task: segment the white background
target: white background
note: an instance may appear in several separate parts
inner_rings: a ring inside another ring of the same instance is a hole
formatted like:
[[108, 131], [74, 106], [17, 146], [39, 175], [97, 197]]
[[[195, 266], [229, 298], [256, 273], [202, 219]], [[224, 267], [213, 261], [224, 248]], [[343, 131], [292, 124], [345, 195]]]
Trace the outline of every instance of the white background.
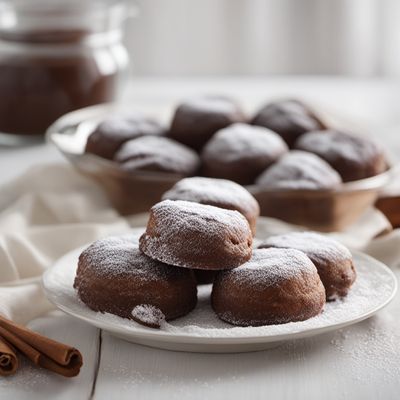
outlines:
[[140, 15], [128, 23], [127, 42], [135, 67], [133, 71], [137, 75], [157, 75], [166, 76], [230, 74], [270, 75], [275, 74], [338, 74], [367, 77], [376, 76], [400, 76], [400, 1], [395, 0], [180, 0], [138, 0], [133, 2], [139, 6]]

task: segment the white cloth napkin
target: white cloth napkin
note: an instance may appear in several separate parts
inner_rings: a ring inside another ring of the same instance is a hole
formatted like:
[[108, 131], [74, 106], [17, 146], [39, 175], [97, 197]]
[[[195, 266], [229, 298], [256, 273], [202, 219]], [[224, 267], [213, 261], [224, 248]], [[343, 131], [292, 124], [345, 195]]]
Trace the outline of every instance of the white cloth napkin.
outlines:
[[[68, 165], [47, 165], [34, 168], [16, 180], [0, 188], [0, 314], [23, 324], [52, 308], [46, 300], [40, 282], [43, 271], [52, 265], [56, 260], [67, 252], [101, 237], [126, 232], [132, 227], [145, 226], [148, 215], [139, 214], [128, 218], [122, 217], [111, 207], [104, 193], [95, 183], [83, 177]], [[400, 232], [396, 231], [378, 239], [372, 239], [378, 234], [388, 228], [389, 224], [382, 214], [375, 210], [370, 210], [354, 225], [344, 232], [331, 234], [351, 247], [364, 249], [385, 262], [392, 265], [400, 258]], [[258, 225], [258, 237], [263, 238], [271, 235], [304, 228], [292, 226], [283, 222], [267, 218], [261, 218]]]

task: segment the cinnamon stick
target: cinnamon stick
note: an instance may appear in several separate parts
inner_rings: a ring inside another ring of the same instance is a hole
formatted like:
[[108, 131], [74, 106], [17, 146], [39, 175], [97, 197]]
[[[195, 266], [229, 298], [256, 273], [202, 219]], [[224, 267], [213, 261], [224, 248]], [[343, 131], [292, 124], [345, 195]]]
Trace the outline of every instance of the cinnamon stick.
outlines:
[[15, 349], [14, 350], [13, 346], [0, 336], [0, 376], [8, 376], [14, 374], [17, 370], [19, 365], [18, 360]]
[[79, 351], [72, 347], [53, 340], [39, 334], [0, 316], [0, 334], [5, 340], [13, 345], [20, 352], [37, 365], [57, 373], [66, 377], [72, 377], [78, 375], [82, 364], [82, 357]]

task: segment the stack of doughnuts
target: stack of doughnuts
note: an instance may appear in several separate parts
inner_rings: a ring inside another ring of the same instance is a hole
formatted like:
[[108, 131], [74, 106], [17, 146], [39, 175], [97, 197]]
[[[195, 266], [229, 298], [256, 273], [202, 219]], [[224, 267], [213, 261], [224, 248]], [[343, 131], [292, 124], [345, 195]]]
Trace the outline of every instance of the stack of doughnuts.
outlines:
[[98, 240], [80, 254], [74, 286], [80, 299], [89, 307], [95, 311], [112, 313], [121, 317], [131, 319], [149, 327], [158, 328], [166, 321], [184, 316], [197, 305], [197, 285], [206, 282], [213, 284], [210, 302], [215, 312], [221, 320], [237, 326], [258, 326], [306, 320], [321, 313], [326, 301], [346, 296], [356, 276], [351, 254], [346, 248], [333, 240], [314, 233], [296, 233], [269, 238], [253, 249], [253, 241], [259, 209], [256, 200], [241, 186], [233, 182], [219, 179], [195, 177], [182, 180], [164, 195], [162, 200], [151, 208], [146, 229], [139, 239], [129, 235]]
[[267, 190], [334, 190], [344, 182], [364, 179], [384, 172], [388, 167], [383, 150], [370, 139], [329, 128], [315, 112], [303, 102], [291, 99], [275, 101], [261, 108], [253, 117], [249, 117], [235, 101], [221, 96], [204, 96], [184, 101], [178, 105], [167, 128], [152, 119], [136, 114], [126, 116], [113, 116], [100, 123], [87, 139], [86, 152], [114, 161], [126, 174], [136, 174], [145, 171], [174, 174], [182, 177], [199, 175], [213, 178], [228, 179], [243, 185], [254, 185]]

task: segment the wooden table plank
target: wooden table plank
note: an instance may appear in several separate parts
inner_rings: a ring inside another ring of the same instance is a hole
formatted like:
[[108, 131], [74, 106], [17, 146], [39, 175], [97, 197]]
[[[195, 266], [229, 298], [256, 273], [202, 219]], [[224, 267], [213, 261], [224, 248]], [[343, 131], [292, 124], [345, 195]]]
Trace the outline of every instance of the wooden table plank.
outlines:
[[19, 399], [40, 400], [48, 399], [67, 400], [74, 399], [78, 400], [90, 398], [97, 364], [97, 354], [99, 343], [99, 330], [83, 322], [59, 312], [53, 312], [41, 318], [36, 319], [29, 324], [30, 328], [56, 340], [75, 346], [82, 352], [84, 364], [78, 377], [72, 378], [65, 378], [45, 370], [38, 368], [28, 361], [22, 360], [21, 367], [14, 376], [7, 378], [0, 378], [0, 399], [6, 398], [11, 399], [15, 398]]
[[101, 360], [94, 396], [96, 400], [106, 400], [112, 397], [121, 400], [134, 398], [150, 400], [163, 398], [207, 400], [227, 398], [231, 400], [240, 399], [289, 399], [298, 398], [335, 400], [350, 398], [356, 400], [397, 399], [400, 377], [400, 327], [397, 322], [400, 309], [400, 300], [398, 295], [395, 300], [388, 308], [373, 318], [343, 330], [304, 340], [287, 342], [278, 348], [261, 352], [242, 354], [208, 354], [182, 353], [159, 350], [132, 344], [103, 333]]

